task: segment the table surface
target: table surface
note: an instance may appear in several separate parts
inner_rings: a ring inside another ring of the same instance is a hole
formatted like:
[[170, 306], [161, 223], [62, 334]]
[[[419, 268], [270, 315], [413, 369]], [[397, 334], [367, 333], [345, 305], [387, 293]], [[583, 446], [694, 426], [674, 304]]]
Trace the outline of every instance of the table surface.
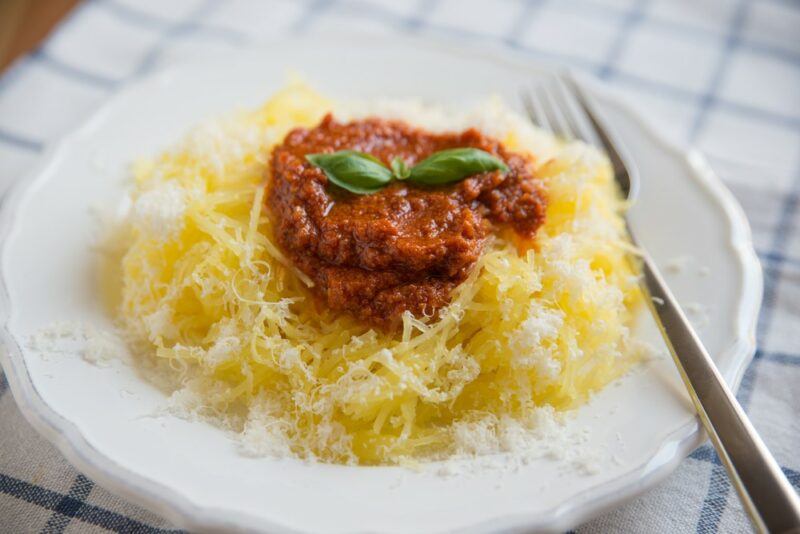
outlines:
[[[0, 79], [0, 195], [28, 171], [46, 146], [68, 133], [127, 81], [162, 66], [198, 56], [230, 50], [280, 36], [350, 28], [383, 34], [422, 34], [458, 42], [500, 44], [535, 59], [553, 60], [606, 81], [675, 142], [702, 150], [742, 204], [748, 216], [765, 276], [764, 303], [758, 326], [758, 351], [742, 382], [738, 397], [796, 489], [800, 487], [800, 398], [796, 387], [800, 380], [800, 242], [800, 3], [789, 0], [563, 0], [554, 3], [543, 0], [262, 0], [90, 0], [75, 8], [42, 44], [15, 62]], [[0, 373], [0, 532], [158, 532], [175, 530], [163, 520], [120, 499], [77, 472], [23, 420]], [[749, 524], [713, 449], [706, 444], [691, 455], [664, 483], [627, 505], [576, 529], [580, 532], [748, 532]], [[0, 2], [0, 61], [32, 46], [70, 2], [66, 0], [35, 0], [21, 7], [25, 0]], [[38, 22], [19, 24], [22, 11], [48, 5]]]
[[80, 0], [3, 0], [0, 4], [0, 72], [7, 68], [16, 58], [34, 48], [53, 28]]

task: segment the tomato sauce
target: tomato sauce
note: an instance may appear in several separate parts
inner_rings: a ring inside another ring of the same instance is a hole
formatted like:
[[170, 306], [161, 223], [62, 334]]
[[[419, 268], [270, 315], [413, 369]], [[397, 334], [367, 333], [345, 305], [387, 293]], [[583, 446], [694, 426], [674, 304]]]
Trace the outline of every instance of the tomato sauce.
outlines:
[[[328, 114], [315, 129], [295, 128], [273, 151], [267, 202], [274, 220], [277, 241], [296, 266], [315, 281], [315, 292], [333, 310], [348, 312], [370, 324], [385, 328], [395, 326], [404, 310], [417, 315], [431, 315], [449, 302], [452, 290], [467, 277], [482, 251], [487, 237], [496, 228], [508, 226], [525, 238], [532, 238], [544, 219], [546, 203], [542, 184], [533, 173], [531, 160], [505, 149], [501, 143], [472, 129], [456, 133], [433, 134], [398, 121], [370, 119], [341, 123]], [[376, 193], [361, 195], [350, 193], [329, 182], [324, 172], [305, 160], [307, 154], [350, 149], [371, 154], [387, 165], [398, 155], [411, 166], [439, 150], [464, 147], [479, 148], [506, 162], [509, 172], [487, 172], [444, 186], [425, 186], [396, 181]]]

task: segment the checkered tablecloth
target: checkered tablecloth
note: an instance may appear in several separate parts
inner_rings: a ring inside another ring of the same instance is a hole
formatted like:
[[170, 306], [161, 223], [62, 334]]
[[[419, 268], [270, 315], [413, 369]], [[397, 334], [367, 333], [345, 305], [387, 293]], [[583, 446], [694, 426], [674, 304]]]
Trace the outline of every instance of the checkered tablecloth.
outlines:
[[[460, 42], [501, 44], [531, 57], [554, 60], [605, 80], [654, 121], [675, 141], [700, 147], [746, 209], [765, 274], [764, 304], [758, 327], [759, 349], [741, 384], [739, 398], [796, 489], [800, 487], [800, 184], [800, 2], [789, 0], [493, 0], [281, 0], [96, 0], [82, 3], [39, 49], [15, 64], [0, 80], [0, 195], [29, 169], [45, 147], [67, 133], [126, 82], [164, 64], [244, 46], [285, 35], [352, 28], [390, 34], [427, 34]], [[163, 520], [112, 495], [75, 470], [23, 420], [0, 373], [0, 532], [158, 532], [175, 530]], [[578, 532], [743, 532], [751, 529], [714, 451], [706, 444], [690, 456], [664, 483], [628, 505], [578, 528]]]

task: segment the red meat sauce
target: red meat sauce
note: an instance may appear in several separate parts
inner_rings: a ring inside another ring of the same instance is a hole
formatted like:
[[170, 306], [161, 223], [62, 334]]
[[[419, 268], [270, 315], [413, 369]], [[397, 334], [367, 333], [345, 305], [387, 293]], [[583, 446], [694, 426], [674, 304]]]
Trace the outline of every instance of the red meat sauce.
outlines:
[[[315, 281], [315, 293], [333, 310], [349, 313], [372, 325], [388, 330], [397, 325], [403, 312], [429, 316], [449, 303], [452, 290], [466, 278], [482, 252], [489, 233], [504, 226], [511, 228], [523, 238], [531, 239], [544, 219], [546, 203], [542, 183], [532, 174], [532, 161], [505, 149], [501, 143], [472, 128], [458, 133], [431, 133], [402, 122], [374, 118], [341, 124], [328, 114], [316, 128], [296, 128], [273, 150], [267, 202], [273, 216], [276, 239], [295, 266]], [[349, 149], [371, 154], [386, 164], [399, 155], [410, 167], [438, 150], [463, 147], [483, 149], [504, 161], [510, 170], [504, 174], [498, 171], [475, 175], [456, 183], [439, 186], [423, 186], [396, 181], [375, 194], [355, 195], [330, 183], [324, 173], [304, 159], [307, 154]]]

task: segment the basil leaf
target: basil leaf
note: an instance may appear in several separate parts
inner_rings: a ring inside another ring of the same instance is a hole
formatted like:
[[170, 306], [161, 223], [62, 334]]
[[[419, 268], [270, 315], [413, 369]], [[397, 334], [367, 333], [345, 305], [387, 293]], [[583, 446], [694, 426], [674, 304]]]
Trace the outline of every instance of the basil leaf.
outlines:
[[306, 160], [323, 171], [332, 183], [355, 194], [368, 194], [376, 192], [387, 185], [392, 179], [392, 172], [376, 158], [370, 155], [351, 150], [344, 150], [339, 152], [310, 154], [306, 155]]
[[410, 169], [406, 163], [403, 159], [399, 157], [395, 157], [391, 162], [391, 167], [394, 177], [398, 180], [404, 180], [410, 177]]
[[509, 170], [504, 162], [485, 151], [473, 148], [456, 148], [436, 152], [413, 167], [410, 173], [409, 180], [421, 184], [434, 185], [450, 183], [481, 173], [499, 170], [505, 173]]

